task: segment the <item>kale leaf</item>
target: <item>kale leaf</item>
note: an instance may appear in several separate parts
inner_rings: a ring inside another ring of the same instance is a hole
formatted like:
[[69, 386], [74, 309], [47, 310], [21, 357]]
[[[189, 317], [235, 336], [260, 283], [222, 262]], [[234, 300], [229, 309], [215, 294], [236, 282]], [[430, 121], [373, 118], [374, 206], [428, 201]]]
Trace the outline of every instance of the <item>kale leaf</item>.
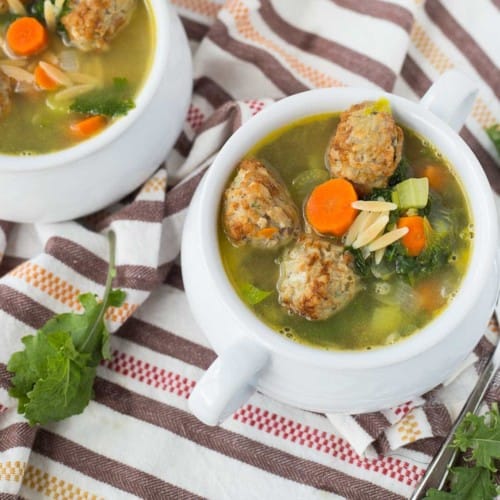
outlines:
[[500, 123], [496, 123], [488, 128], [486, 128], [486, 132], [495, 146], [496, 149], [498, 154], [500, 155]]
[[353, 257], [353, 262], [354, 268], [357, 274], [364, 277], [369, 276], [370, 272], [371, 255], [369, 258], [365, 259], [361, 250], [362, 249], [355, 249], [351, 246], [345, 249], [350, 252]]
[[12, 354], [6, 369], [13, 374], [9, 394], [18, 399], [18, 412], [25, 415], [31, 425], [42, 424], [63, 419], [82, 412], [88, 404], [92, 396], [92, 387], [96, 373], [96, 368], [101, 360], [110, 358], [109, 341], [109, 332], [104, 322], [104, 315], [107, 307], [118, 307], [124, 302], [125, 294], [122, 290], [111, 290], [111, 283], [115, 273], [114, 260], [115, 238], [114, 233], [110, 231], [110, 262], [103, 301], [98, 302], [94, 294], [88, 293], [79, 296], [79, 300], [85, 310], [82, 314], [70, 313], [59, 314], [48, 320], [36, 334], [23, 337], [24, 350]]
[[410, 164], [406, 157], [403, 156], [400, 161], [396, 169], [392, 175], [388, 180], [388, 186], [392, 187], [409, 178], [410, 172]]
[[469, 467], [455, 467], [451, 469], [450, 491], [448, 492], [431, 489], [427, 491], [425, 499], [449, 500], [482, 500], [495, 498], [500, 492], [500, 487], [496, 483], [493, 475], [497, 469], [497, 463], [500, 458], [500, 415], [498, 406], [495, 402], [489, 411], [484, 416], [479, 416], [469, 413], [456, 431], [452, 446], [463, 452], [471, 449], [471, 459], [475, 462]]
[[130, 89], [128, 82], [125, 78], [114, 78], [112, 86], [91, 91], [83, 95], [76, 98], [74, 102], [70, 105], [70, 110], [76, 112], [88, 115], [102, 115], [112, 117], [128, 114], [126, 113], [135, 107], [135, 103], [130, 96]]

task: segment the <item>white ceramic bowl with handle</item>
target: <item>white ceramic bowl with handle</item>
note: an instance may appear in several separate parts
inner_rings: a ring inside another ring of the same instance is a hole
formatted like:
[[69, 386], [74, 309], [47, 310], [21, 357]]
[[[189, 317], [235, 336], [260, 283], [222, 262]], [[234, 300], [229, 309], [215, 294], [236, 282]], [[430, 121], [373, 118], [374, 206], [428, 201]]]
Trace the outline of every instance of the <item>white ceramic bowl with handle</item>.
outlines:
[[156, 37], [156, 41], [149, 74], [135, 101], [135, 108], [96, 136], [67, 149], [58, 152], [29, 156], [0, 155], [0, 219], [21, 222], [53, 222], [75, 218], [100, 209], [121, 198], [136, 188], [150, 176], [164, 159], [179, 134], [190, 101], [192, 72], [190, 51], [187, 39], [179, 19], [171, 6], [164, 0], [148, 0]]
[[[498, 291], [499, 273], [496, 257], [498, 245], [498, 223], [492, 192], [481, 167], [474, 155], [457, 133], [469, 111], [475, 95], [474, 84], [459, 72], [451, 71], [443, 76], [418, 103], [376, 90], [353, 88], [314, 90], [283, 99], [254, 117], [232, 136], [219, 153], [195, 194], [185, 224], [182, 246], [182, 268], [186, 292], [194, 316], [219, 356], [195, 387], [189, 401], [190, 408], [198, 418], [208, 424], [217, 424], [246, 401], [255, 389], [280, 401], [300, 408], [322, 412], [357, 413], [382, 409], [404, 402], [429, 390], [450, 376], [471, 351], [482, 335], [492, 312]], [[296, 343], [278, 334], [262, 323], [238, 297], [225, 274], [218, 247], [217, 226], [221, 196], [232, 171], [249, 149], [273, 131], [300, 118], [321, 113], [342, 111], [357, 102], [388, 97], [396, 120], [426, 138], [449, 160], [461, 182], [470, 206], [474, 229], [474, 236], [470, 262], [457, 295], [443, 313], [414, 335], [394, 345], [363, 352], [340, 352], [324, 351]]]

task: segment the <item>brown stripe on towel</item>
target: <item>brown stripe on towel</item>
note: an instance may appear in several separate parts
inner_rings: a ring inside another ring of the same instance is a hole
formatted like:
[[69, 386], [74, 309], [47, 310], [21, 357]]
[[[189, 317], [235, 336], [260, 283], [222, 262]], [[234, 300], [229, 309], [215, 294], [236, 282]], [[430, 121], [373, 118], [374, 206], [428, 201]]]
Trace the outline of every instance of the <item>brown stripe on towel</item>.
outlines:
[[184, 131], [182, 131], [179, 136], [175, 144], [174, 143], [174, 148], [181, 156], [186, 157], [189, 155], [189, 152], [191, 148], [192, 142], [189, 140]]
[[[286, 95], [297, 93], [309, 89], [306, 85], [300, 81], [275, 58], [266, 51], [248, 44], [233, 39], [230, 35], [226, 26], [219, 21], [216, 22], [208, 34], [208, 38], [222, 49], [237, 58], [253, 64], [261, 70], [272, 83]], [[282, 97], [281, 95], [267, 95], [271, 98], [277, 98]]]
[[425, 3], [425, 10], [430, 18], [441, 30], [445, 35], [469, 61], [481, 76], [486, 83], [490, 86], [497, 98], [500, 98], [500, 69], [483, 50], [465, 29], [454, 19], [452, 15], [439, 0], [427, 0]]
[[207, 100], [213, 107], [213, 108], [217, 108], [228, 101], [233, 100], [233, 97], [224, 89], [218, 84], [208, 77], [204, 76], [199, 78], [195, 80], [193, 89], [194, 93], [201, 96]]
[[39, 328], [49, 319], [53, 316], [53, 312], [28, 296], [4, 284], [0, 284], [0, 308], [8, 314], [33, 328]]
[[38, 453], [90, 477], [142, 498], [173, 498], [181, 500], [192, 500], [201, 498], [192, 493], [173, 485], [145, 472], [92, 451], [77, 443], [44, 429], [40, 429], [36, 437], [33, 449]]
[[[101, 258], [84, 247], [73, 241], [65, 238], [56, 236], [49, 239], [45, 248], [45, 252], [87, 278], [104, 286], [108, 270], [108, 262]], [[154, 290], [161, 281], [159, 278], [157, 269], [152, 267], [139, 265], [120, 265], [116, 267], [117, 274], [113, 281], [113, 286], [148, 291]]]
[[215, 353], [210, 349], [178, 336], [166, 330], [153, 325], [137, 318], [131, 317], [114, 335], [148, 348], [156, 352], [173, 357], [189, 364], [205, 370], [212, 364], [216, 357]]
[[169, 269], [165, 271], [165, 277], [163, 282], [176, 288], [180, 290], [184, 290], [184, 286], [182, 278], [182, 274], [181, 267], [175, 263], [171, 263]]
[[341, 7], [366, 15], [386, 20], [403, 28], [406, 32], [410, 33], [413, 23], [413, 15], [410, 11], [403, 7], [395, 4], [379, 0], [372, 0], [368, 2], [361, 2], [358, 0], [331, 0], [336, 4]]
[[202, 170], [192, 177], [185, 181], [177, 185], [167, 193], [165, 203], [165, 218], [179, 212], [187, 208], [197, 187], [208, 167]]
[[405, 448], [411, 450], [426, 454], [430, 457], [433, 457], [439, 450], [443, 442], [444, 438], [442, 437], [433, 437], [419, 440], [404, 446]]
[[33, 444], [38, 429], [36, 427], [32, 427], [26, 422], [17, 422], [3, 429], [0, 429], [0, 452], [3, 452], [11, 448], [22, 447], [31, 448]]
[[198, 133], [200, 135], [207, 130], [227, 121], [229, 122], [231, 132], [235, 131], [240, 127], [242, 123], [241, 111], [237, 102], [229, 101], [224, 104], [216, 110], [214, 112], [201, 126]]
[[4, 233], [7, 238], [13, 226], [13, 223], [8, 221], [2, 220], [0, 220], [0, 229], [3, 230]]
[[181, 15], [180, 19], [189, 40], [193, 40], [199, 43], [209, 30], [209, 26], [195, 21], [186, 17]]
[[449, 413], [444, 404], [440, 404], [436, 402], [429, 403], [424, 403], [423, 410], [432, 429], [433, 436], [443, 437], [447, 435], [452, 425], [452, 421]]
[[100, 223], [98, 229], [101, 230], [109, 226], [112, 222], [117, 221], [124, 220], [146, 222], [157, 223], [162, 221], [163, 217], [163, 211], [164, 203], [160, 201], [139, 200], [135, 201], [109, 216]]
[[2, 388], [8, 390], [10, 387], [10, 382], [12, 375], [7, 371], [7, 367], [4, 363], [0, 363], [0, 388]]
[[151, 399], [126, 389], [99, 377], [94, 384], [96, 401], [116, 411], [158, 426], [207, 448], [265, 471], [298, 483], [308, 485], [318, 489], [343, 495], [350, 499], [382, 498], [386, 500], [404, 498], [372, 483], [354, 477], [324, 465], [305, 459], [266, 445], [220, 427], [210, 427], [203, 424], [192, 415], [186, 412]]
[[389, 68], [383, 64], [363, 54], [357, 52], [336, 42], [323, 38], [316, 34], [304, 31], [292, 25], [279, 16], [269, 0], [261, 0], [259, 12], [263, 20], [280, 38], [304, 51], [325, 59], [363, 77], [375, 83], [386, 90], [392, 90], [397, 75]]
[[5, 255], [2, 259], [0, 263], [0, 276], [2, 276], [13, 270], [15, 268], [27, 260], [24, 258]]
[[378, 412], [372, 412], [370, 413], [353, 415], [354, 420], [373, 438], [376, 439], [382, 434], [384, 430], [390, 427], [390, 423], [382, 413]]

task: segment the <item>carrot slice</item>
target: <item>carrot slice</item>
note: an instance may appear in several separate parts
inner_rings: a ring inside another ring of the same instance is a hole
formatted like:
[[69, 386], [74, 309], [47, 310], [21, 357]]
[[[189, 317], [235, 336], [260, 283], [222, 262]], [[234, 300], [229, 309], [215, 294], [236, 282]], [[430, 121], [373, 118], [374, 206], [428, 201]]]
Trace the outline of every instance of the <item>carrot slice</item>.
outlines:
[[106, 126], [107, 122], [106, 117], [100, 115], [96, 115], [84, 119], [78, 122], [70, 124], [70, 130], [77, 135], [83, 137], [88, 137], [95, 134], [101, 130]]
[[48, 36], [45, 27], [36, 19], [32, 17], [22, 17], [15, 20], [9, 27], [6, 34], [6, 40], [9, 47], [16, 55], [23, 56], [28, 56], [33, 55], [45, 49], [48, 43]]
[[59, 85], [56, 81], [51, 78], [43, 68], [38, 64], [34, 72], [35, 81], [39, 88], [45, 90], [52, 90], [56, 89]]
[[340, 178], [336, 178], [325, 182], [315, 187], [306, 203], [305, 212], [307, 219], [317, 232], [338, 236], [342, 236], [353, 222], [358, 212], [351, 204], [358, 199], [357, 194], [352, 184], [347, 180]]
[[419, 307], [424, 310], [431, 313], [437, 310], [445, 304], [446, 300], [441, 293], [442, 283], [438, 280], [432, 278], [420, 282], [416, 285], [415, 289]]
[[427, 178], [429, 182], [430, 187], [437, 191], [442, 191], [446, 184], [446, 174], [444, 168], [434, 164], [430, 164], [423, 167], [422, 172], [422, 176]]
[[417, 256], [422, 252], [426, 245], [426, 239], [424, 218], [420, 216], [409, 216], [405, 217], [401, 217], [396, 224], [398, 228], [407, 227], [410, 231], [400, 240], [407, 250], [407, 251], [410, 256]]

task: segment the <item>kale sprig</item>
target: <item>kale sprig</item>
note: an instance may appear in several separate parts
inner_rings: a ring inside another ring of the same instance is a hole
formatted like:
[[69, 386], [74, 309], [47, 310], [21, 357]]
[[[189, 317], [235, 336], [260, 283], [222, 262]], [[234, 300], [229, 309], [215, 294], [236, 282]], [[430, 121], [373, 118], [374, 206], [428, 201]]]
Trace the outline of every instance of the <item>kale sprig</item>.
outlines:
[[500, 415], [498, 406], [495, 402], [489, 411], [484, 416], [479, 416], [469, 413], [456, 431], [452, 446], [463, 452], [470, 451], [470, 458], [466, 459], [472, 466], [465, 466], [455, 467], [451, 469], [450, 491], [439, 491], [431, 488], [427, 493], [426, 499], [461, 500], [483, 500], [492, 499], [500, 494], [500, 486], [496, 483], [494, 475], [497, 471], [500, 459]]
[[84, 309], [83, 314], [65, 313], [56, 315], [47, 321], [35, 334], [23, 337], [24, 350], [12, 354], [7, 366], [8, 371], [13, 373], [9, 394], [18, 399], [18, 412], [25, 415], [31, 425], [47, 423], [51, 421], [57, 421], [82, 412], [88, 404], [92, 396], [92, 388], [96, 373], [96, 369], [101, 360], [110, 358], [109, 333], [104, 321], [104, 315], [108, 307], [119, 307], [124, 302], [125, 294], [122, 290], [112, 290], [112, 280], [116, 273], [114, 261], [115, 249], [115, 235], [111, 231], [109, 235], [110, 253], [110, 261], [103, 300], [99, 302], [94, 294], [88, 293], [79, 296], [79, 300]]
[[74, 102], [70, 105], [70, 110], [87, 115], [101, 115], [112, 117], [128, 114], [126, 113], [135, 107], [135, 103], [131, 97], [131, 93], [128, 82], [125, 78], [114, 78], [111, 86], [91, 91], [76, 98]]

